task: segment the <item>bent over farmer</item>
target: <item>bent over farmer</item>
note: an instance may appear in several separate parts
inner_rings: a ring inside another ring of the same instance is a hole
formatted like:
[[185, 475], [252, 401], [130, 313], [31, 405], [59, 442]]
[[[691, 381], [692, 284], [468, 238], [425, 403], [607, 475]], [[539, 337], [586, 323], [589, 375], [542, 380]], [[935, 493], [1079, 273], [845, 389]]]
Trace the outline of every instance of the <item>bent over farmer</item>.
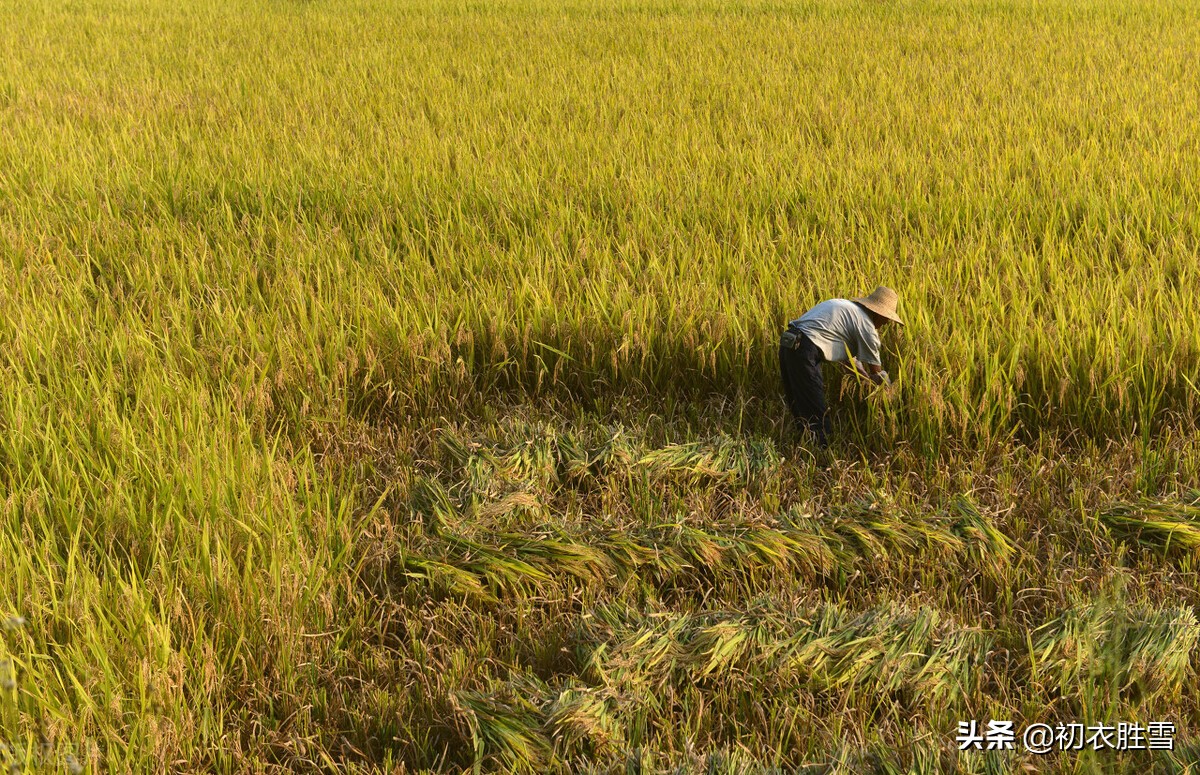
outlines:
[[902, 323], [896, 311], [898, 299], [896, 292], [889, 287], [881, 286], [868, 296], [851, 299], [834, 298], [821, 302], [790, 323], [780, 340], [780, 369], [788, 405], [800, 430], [812, 433], [821, 447], [827, 446], [831, 430], [821, 366], [824, 361], [844, 363], [855, 371], [855, 355], [871, 380], [877, 384], [890, 382], [881, 364], [879, 329], [891, 322]]

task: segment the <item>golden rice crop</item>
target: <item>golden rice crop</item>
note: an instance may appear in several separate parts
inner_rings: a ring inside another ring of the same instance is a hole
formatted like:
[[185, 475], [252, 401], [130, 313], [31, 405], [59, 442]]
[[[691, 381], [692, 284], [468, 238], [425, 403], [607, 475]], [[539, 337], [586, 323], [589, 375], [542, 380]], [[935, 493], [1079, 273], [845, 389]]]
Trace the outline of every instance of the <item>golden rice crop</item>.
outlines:
[[[1196, 755], [1195, 589], [1200, 391], [1200, 80], [1194, 76], [1200, 9], [1178, 0], [347, 0], [0, 2], [0, 750], [0, 768], [30, 772], [459, 772], [464, 771], [977, 772], [1031, 765], [1062, 773], [1086, 772], [1093, 760], [960, 755], [952, 741], [957, 719], [1173, 721], [1182, 732], [1177, 750], [1104, 761], [1115, 772], [1184, 772]], [[779, 397], [777, 332], [820, 298], [865, 293], [879, 283], [897, 287], [907, 325], [884, 336], [892, 392], [829, 374], [838, 438], [829, 456], [799, 445]]]

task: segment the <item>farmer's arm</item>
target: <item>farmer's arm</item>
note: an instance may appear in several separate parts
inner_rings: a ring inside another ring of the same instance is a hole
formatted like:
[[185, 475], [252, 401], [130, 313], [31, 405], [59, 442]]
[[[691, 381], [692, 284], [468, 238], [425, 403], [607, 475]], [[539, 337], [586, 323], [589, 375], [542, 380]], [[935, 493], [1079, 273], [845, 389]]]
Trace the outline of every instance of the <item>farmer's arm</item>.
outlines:
[[889, 383], [888, 374], [882, 368], [880, 353], [881, 343], [878, 333], [873, 325], [867, 325], [860, 333], [858, 359], [865, 368], [866, 374], [874, 384]]
[[881, 364], [867, 363], [860, 360], [849, 359], [845, 362], [845, 366], [851, 371], [865, 376], [872, 380], [875, 384], [880, 384], [886, 382], [890, 382], [886, 371], [883, 370]]

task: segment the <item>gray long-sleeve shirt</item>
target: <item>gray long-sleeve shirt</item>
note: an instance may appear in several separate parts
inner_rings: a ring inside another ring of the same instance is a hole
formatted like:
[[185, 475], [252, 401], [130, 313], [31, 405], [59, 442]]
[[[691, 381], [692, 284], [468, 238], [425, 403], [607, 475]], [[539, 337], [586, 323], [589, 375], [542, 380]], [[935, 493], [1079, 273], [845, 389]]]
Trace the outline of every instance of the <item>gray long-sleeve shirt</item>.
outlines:
[[837, 298], [823, 301], [789, 323], [789, 328], [803, 332], [822, 352], [826, 360], [833, 362], [847, 361], [853, 354], [862, 363], [881, 366], [880, 339], [874, 324], [866, 311], [853, 301]]

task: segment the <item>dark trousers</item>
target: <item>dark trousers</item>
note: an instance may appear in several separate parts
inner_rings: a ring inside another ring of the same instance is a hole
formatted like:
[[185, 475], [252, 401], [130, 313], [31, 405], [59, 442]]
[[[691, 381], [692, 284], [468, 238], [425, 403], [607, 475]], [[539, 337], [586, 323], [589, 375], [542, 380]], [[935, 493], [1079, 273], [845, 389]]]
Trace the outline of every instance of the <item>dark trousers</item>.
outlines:
[[813, 434], [820, 446], [826, 446], [832, 429], [825, 394], [825, 389], [821, 367], [824, 357], [820, 349], [805, 336], [800, 337], [798, 348], [792, 349], [780, 346], [780, 369], [787, 402], [799, 429]]

